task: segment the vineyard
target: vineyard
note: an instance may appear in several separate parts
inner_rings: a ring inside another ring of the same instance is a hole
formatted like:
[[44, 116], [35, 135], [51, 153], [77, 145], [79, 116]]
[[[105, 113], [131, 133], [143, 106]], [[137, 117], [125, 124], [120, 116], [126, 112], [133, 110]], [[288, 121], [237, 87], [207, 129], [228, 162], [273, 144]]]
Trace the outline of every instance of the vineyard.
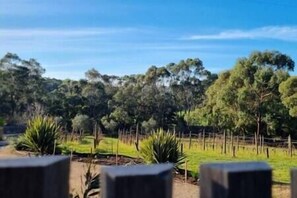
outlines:
[[[266, 161], [273, 169], [273, 177], [275, 182], [285, 183], [289, 183], [289, 170], [297, 164], [296, 151], [294, 145], [296, 141], [291, 139], [290, 136], [286, 139], [277, 138], [277, 139], [260, 137], [255, 143], [255, 137], [247, 136], [234, 136], [221, 133], [202, 133], [197, 134], [183, 134], [176, 133], [177, 138], [180, 140], [180, 149], [186, 156], [186, 162], [181, 168], [186, 169], [195, 177], [199, 177], [198, 167], [200, 164], [212, 162], [247, 161]], [[81, 139], [78, 137], [72, 138], [68, 137], [68, 142], [64, 137], [64, 143], [62, 144], [69, 152], [88, 153], [111, 154], [115, 156], [129, 156], [135, 158], [139, 158], [139, 147], [140, 149], [142, 140], [148, 135], [138, 134], [134, 131], [119, 131], [119, 138], [113, 138], [105, 137], [101, 134], [94, 136], [86, 136]], [[114, 164], [117, 164], [117, 158], [115, 158]], [[96, 140], [98, 144], [94, 147]]]

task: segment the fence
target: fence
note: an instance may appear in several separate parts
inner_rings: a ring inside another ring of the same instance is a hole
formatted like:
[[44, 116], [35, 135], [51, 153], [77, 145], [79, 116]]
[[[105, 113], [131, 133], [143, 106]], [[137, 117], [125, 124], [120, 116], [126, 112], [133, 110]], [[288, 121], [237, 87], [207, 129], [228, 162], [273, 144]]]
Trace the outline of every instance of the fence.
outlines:
[[[51, 157], [9, 159], [0, 161], [0, 197], [3, 198], [69, 198], [69, 170], [70, 162], [69, 157], [53, 156]], [[238, 198], [242, 197], [247, 198], [272, 198], [272, 177], [272, 169], [264, 162], [247, 162], [245, 163], [204, 164], [200, 168], [200, 198]], [[143, 165], [124, 167], [103, 167], [101, 170], [101, 198], [152, 198], [172, 198], [172, 177], [173, 167], [169, 164], [163, 164], [161, 165], [153, 165], [149, 166]], [[297, 198], [297, 170], [293, 169], [291, 172], [291, 198]]]
[[[183, 147], [187, 147], [189, 149], [213, 150], [217, 150], [222, 154], [231, 153], [234, 158], [239, 149], [246, 150], [252, 150], [256, 154], [264, 154], [268, 157], [275, 152], [275, 149], [281, 149], [286, 152], [288, 156], [293, 156], [296, 150], [295, 145], [297, 145], [297, 140], [293, 140], [290, 135], [286, 138], [270, 138], [262, 136], [257, 136], [256, 134], [253, 136], [240, 136], [231, 134], [223, 133], [204, 132], [198, 133], [191, 133], [186, 134], [182, 133], [175, 133], [176, 137], [181, 141]], [[123, 142], [130, 145], [135, 144], [139, 145], [137, 143], [148, 135], [141, 134], [131, 131], [119, 131], [119, 139]]]

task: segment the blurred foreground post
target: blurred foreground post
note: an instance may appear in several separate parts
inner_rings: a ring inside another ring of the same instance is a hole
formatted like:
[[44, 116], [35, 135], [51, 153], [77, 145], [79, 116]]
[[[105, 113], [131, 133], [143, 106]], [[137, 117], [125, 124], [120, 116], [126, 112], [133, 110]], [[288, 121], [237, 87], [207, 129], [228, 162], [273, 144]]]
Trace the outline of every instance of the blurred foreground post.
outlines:
[[121, 167], [118, 166], [114, 167], [103, 167], [101, 170], [101, 197], [104, 198], [119, 198], [117, 197], [126, 198], [172, 198], [172, 165], [168, 164], [161, 164], [159, 165], [153, 165], [149, 166], [145, 165], [137, 165], [133, 166]]
[[9, 159], [5, 159], [0, 161], [0, 198], [19, 198], [23, 197], [32, 198], [69, 198], [69, 171], [70, 161], [68, 157], [58, 156], [51, 156], [49, 157], [39, 157], [27, 158]]
[[271, 198], [272, 194], [271, 192], [272, 182], [272, 169], [264, 162], [247, 162], [245, 163], [223, 163], [205, 164], [200, 166], [200, 198], [237, 198], [239, 197], [244, 198]]

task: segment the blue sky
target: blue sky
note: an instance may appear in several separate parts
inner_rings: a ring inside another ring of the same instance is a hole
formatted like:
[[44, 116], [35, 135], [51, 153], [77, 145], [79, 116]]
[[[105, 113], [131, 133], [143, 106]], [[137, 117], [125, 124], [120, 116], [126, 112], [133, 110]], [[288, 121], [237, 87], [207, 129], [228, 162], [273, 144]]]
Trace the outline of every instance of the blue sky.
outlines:
[[141, 1], [137, 0], [41, 0], [0, 0], [0, 54], [1, 58], [6, 52], [16, 53], [22, 58], [36, 58], [46, 70], [45, 76], [63, 79], [67, 78], [76, 79], [83, 78], [86, 71], [91, 68], [95, 68], [101, 73], [119, 75], [142, 73], [151, 65], [161, 66], [187, 58], [200, 58], [208, 70], [216, 72], [232, 68], [237, 58], [246, 56], [254, 50], [265, 50], [269, 49], [278, 50], [289, 55], [297, 62], [297, 2], [293, 0], [186, 0]]

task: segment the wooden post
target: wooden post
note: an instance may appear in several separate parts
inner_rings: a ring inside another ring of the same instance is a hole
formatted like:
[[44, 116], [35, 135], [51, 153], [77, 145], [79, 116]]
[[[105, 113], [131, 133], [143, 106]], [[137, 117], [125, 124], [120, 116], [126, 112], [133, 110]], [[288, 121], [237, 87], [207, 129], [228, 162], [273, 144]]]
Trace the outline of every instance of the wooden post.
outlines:
[[205, 129], [203, 132], [203, 150], [207, 149], [206, 148], [205, 141]]
[[202, 143], [201, 136], [201, 132], [199, 132], [198, 136], [198, 140], [197, 140], [199, 144], [200, 149], [201, 149]]
[[136, 141], [138, 145], [139, 143], [139, 123], [137, 123], [136, 132]]
[[111, 139], [111, 154], [113, 154], [113, 141]]
[[289, 135], [288, 138], [288, 152], [290, 156], [291, 158], [292, 156], [292, 144], [291, 135]]
[[250, 198], [248, 197], [259, 198], [271, 198], [272, 194], [272, 169], [264, 162], [248, 162], [240, 163], [228, 163], [206, 164], [200, 166], [200, 198], [214, 198], [218, 197], [223, 198], [234, 198], [243, 197]]
[[189, 137], [189, 149], [191, 149], [192, 139], [192, 134], [190, 130]]
[[126, 198], [153, 198], [172, 198], [172, 173], [173, 167], [169, 164], [161, 164], [159, 165], [153, 165], [149, 166], [145, 165], [141, 165], [122, 167], [117, 166], [115, 167], [101, 167], [101, 197], [104, 198], [119, 198], [117, 197]]
[[133, 138], [132, 129], [130, 127], [129, 136], [129, 145], [130, 145], [134, 144], [131, 142], [133, 142]]
[[233, 132], [231, 132], [231, 149], [233, 150], [234, 143], [234, 139]]
[[236, 156], [235, 151], [236, 153], [236, 147], [235, 146], [231, 147], [233, 148], [232, 151], [232, 157], [235, 158]]
[[118, 165], [118, 158], [119, 144], [119, 140], [117, 140], [116, 151], [116, 165]]
[[224, 140], [223, 151], [225, 155], [226, 153], [227, 142], [226, 139], [226, 132], [224, 129]]
[[260, 148], [259, 153], [261, 153], [262, 147], [262, 136], [260, 134], [259, 139], [259, 144]]
[[269, 148], [267, 146], [266, 151], [266, 156], [268, 160], [269, 158]]
[[97, 145], [96, 143], [97, 139], [97, 130], [96, 132], [97, 128], [97, 124], [95, 121], [95, 124], [93, 128], [93, 137], [94, 135], [93, 143], [94, 151], [96, 149]]
[[0, 160], [0, 196], [4, 198], [18, 198], [22, 197], [39, 198], [69, 198], [69, 173], [70, 161], [68, 157], [62, 156], [49, 156], [47, 157], [36, 157], [13, 159], [8, 159]]
[[255, 134], [255, 142], [256, 152], [257, 156], [259, 154], [258, 145], [258, 137], [256, 132]]
[[136, 133], [136, 137], [135, 146], [137, 151], [139, 151], [139, 125], [137, 122]]
[[263, 134], [262, 139], [262, 151], [264, 154], [265, 150], [264, 152], [265, 148], [265, 138]]
[[213, 131], [213, 136], [212, 147], [214, 151], [215, 148], [215, 143], [216, 135]]

